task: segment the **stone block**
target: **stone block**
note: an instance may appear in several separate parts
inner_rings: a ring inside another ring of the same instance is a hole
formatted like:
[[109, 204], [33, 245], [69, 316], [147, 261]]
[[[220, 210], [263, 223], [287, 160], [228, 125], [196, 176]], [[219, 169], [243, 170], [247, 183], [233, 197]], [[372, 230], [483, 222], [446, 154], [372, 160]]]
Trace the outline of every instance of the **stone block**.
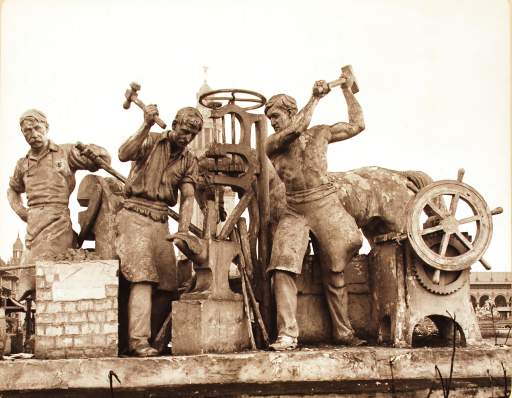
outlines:
[[63, 308], [62, 303], [58, 302], [47, 302], [46, 311], [48, 313], [57, 313], [62, 312]]
[[118, 337], [117, 311], [118, 261], [82, 261], [73, 263], [65, 262], [36, 262], [37, 273], [45, 282], [45, 287], [40, 287], [37, 292], [39, 301], [36, 316], [36, 347], [36, 358], [75, 358], [105, 356], [109, 353], [116, 356]]
[[43, 301], [52, 301], [52, 290], [47, 288], [41, 288], [37, 290], [37, 299]]
[[63, 308], [64, 312], [71, 313], [72, 313], [77, 311], [77, 307], [75, 302], [64, 302], [63, 304]]
[[59, 336], [63, 334], [63, 332], [64, 328], [62, 326], [54, 325], [50, 325], [46, 327], [45, 335], [48, 336]]
[[106, 299], [104, 300], [98, 300], [94, 302], [94, 311], [104, 311], [108, 310], [112, 308], [112, 303], [110, 300]]
[[35, 317], [36, 315], [36, 324], [44, 324], [57, 323], [59, 322], [55, 320], [55, 315], [51, 313], [40, 313], [36, 312]]
[[118, 331], [118, 323], [116, 322], [110, 322], [102, 325], [103, 327], [103, 333], [108, 334], [113, 333], [117, 333]]
[[64, 333], [67, 335], [78, 335], [81, 333], [81, 329], [79, 324], [66, 324], [64, 327]]
[[87, 314], [88, 313], [82, 312], [74, 312], [72, 313], [66, 314], [70, 322], [76, 323], [87, 322], [88, 319]]
[[78, 302], [77, 306], [77, 310], [80, 311], [90, 311], [94, 310], [94, 301], [92, 300], [82, 300]]
[[81, 334], [95, 334], [100, 333], [101, 329], [101, 325], [97, 323], [89, 323], [89, 322], [81, 325]]
[[58, 278], [56, 277], [47, 279], [48, 283], [52, 278], [51, 287], [54, 301], [75, 301], [91, 299], [102, 299], [106, 297], [106, 292], [105, 285], [118, 285], [118, 278], [116, 273], [118, 269], [118, 261], [79, 261], [77, 262], [36, 262], [36, 274], [41, 275], [49, 275], [58, 274]]
[[174, 355], [181, 355], [211, 353], [221, 353], [238, 352], [250, 347], [250, 342], [248, 332], [245, 326], [243, 307], [243, 301], [213, 300], [181, 300], [173, 303], [172, 314], [172, 350]]
[[106, 292], [105, 293], [106, 297], [113, 297], [117, 298], [118, 294], [118, 285], [116, 284], [114, 285], [106, 285], [105, 288]]
[[[69, 318], [69, 315], [72, 315], [64, 312], [60, 312], [55, 314], [54, 315], [54, 322], [60, 324], [67, 323]], [[44, 315], [43, 313], [42, 315]]]

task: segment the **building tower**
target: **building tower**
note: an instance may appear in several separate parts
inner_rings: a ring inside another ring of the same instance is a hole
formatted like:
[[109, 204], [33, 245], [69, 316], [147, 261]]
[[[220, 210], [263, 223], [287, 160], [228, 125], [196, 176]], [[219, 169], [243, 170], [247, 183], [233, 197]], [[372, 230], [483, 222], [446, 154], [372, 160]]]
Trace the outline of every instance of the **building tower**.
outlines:
[[17, 238], [14, 244], [13, 245], [13, 250], [12, 265], [19, 265], [21, 264], [21, 260], [24, 249], [24, 247], [18, 232]]

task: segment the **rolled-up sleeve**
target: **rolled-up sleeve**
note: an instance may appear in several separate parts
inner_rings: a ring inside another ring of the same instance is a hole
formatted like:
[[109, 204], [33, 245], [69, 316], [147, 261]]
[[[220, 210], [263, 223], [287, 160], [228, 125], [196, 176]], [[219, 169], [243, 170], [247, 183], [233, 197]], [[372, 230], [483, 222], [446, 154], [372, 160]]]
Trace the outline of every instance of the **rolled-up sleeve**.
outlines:
[[[63, 146], [68, 153], [68, 161], [69, 165], [72, 169], [79, 170], [87, 170], [93, 172], [97, 171], [99, 167], [93, 160], [81, 154], [79, 150], [73, 145], [69, 144]], [[107, 150], [100, 146], [92, 144], [86, 145], [97, 155], [108, 164], [112, 163], [111, 162], [111, 158]]]
[[195, 187], [198, 181], [199, 174], [198, 169], [198, 165], [197, 158], [193, 154], [189, 152], [183, 160], [181, 173], [180, 184], [190, 183]]

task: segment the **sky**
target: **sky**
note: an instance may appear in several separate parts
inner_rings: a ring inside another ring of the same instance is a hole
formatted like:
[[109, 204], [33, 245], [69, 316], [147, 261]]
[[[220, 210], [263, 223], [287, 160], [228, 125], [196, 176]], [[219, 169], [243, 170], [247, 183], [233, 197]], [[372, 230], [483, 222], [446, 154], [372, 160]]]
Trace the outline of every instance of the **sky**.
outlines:
[[[0, 192], [6, 192], [17, 159], [29, 150], [19, 130], [18, 118], [27, 108], [38, 108], [47, 114], [50, 125], [49, 137], [57, 143], [82, 142], [103, 145], [113, 156], [113, 167], [127, 176], [130, 165], [117, 161], [116, 152], [121, 143], [139, 127], [142, 121], [142, 111], [133, 105], [128, 111], [122, 108], [124, 92], [133, 79], [142, 84], [140, 96], [143, 101], [158, 104], [161, 117], [170, 125], [177, 108], [196, 104], [196, 94], [204, 79], [203, 66], [208, 66], [208, 84], [213, 88], [241, 88], [256, 91], [267, 97], [283, 92], [295, 97], [300, 107], [306, 103], [316, 80], [336, 80], [343, 65], [352, 64], [360, 90], [357, 96], [365, 115], [366, 129], [358, 137], [330, 145], [328, 154], [329, 170], [340, 171], [374, 165], [400, 170], [424, 170], [435, 180], [455, 179], [459, 168], [467, 170], [463, 180], [481, 193], [491, 209], [501, 205], [505, 213], [494, 217], [494, 236], [485, 256], [495, 271], [511, 271], [511, 119], [510, 4], [505, 0], [400, 0], [232, 1], [87, 0], [3, 0], [0, 12], [0, 156], [1, 161]], [[0, 257], [8, 260], [17, 232], [23, 238], [26, 228], [10, 208], [4, 194], [0, 194]], [[346, 104], [340, 91], [335, 89], [318, 104], [312, 123], [329, 124], [347, 120]], [[72, 218], [78, 231], [76, 196], [70, 199]], [[86, 172], [77, 172], [78, 181]]]

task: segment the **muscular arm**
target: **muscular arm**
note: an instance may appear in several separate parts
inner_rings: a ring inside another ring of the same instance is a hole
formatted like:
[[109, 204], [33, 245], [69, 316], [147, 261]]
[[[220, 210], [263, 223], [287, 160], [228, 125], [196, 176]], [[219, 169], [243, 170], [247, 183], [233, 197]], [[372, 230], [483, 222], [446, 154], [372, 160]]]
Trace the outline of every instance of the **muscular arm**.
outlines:
[[140, 154], [140, 150], [150, 131], [151, 125], [145, 121], [140, 128], [121, 145], [119, 149], [118, 154], [119, 160], [124, 162], [129, 161], [137, 160]]
[[342, 90], [346, 100], [348, 109], [349, 119], [348, 123], [344, 122], [336, 123], [330, 127], [331, 136], [329, 142], [330, 143], [345, 140], [359, 134], [365, 127], [361, 106], [355, 97], [350, 88], [343, 86]]
[[266, 154], [270, 157], [286, 148], [287, 146], [303, 132], [307, 130], [312, 118], [314, 110], [320, 99], [318, 96], [312, 95], [308, 102], [292, 119], [289, 125], [282, 131], [278, 133], [275, 133], [269, 136], [266, 141]]
[[194, 185], [190, 183], [185, 183], [180, 185], [180, 200], [179, 221], [178, 232], [183, 232], [188, 233], [193, 213], [194, 195]]
[[27, 222], [28, 212], [27, 208], [23, 205], [23, 200], [22, 202], [21, 194], [15, 191], [11, 188], [8, 188], [7, 195], [8, 200], [11, 207], [18, 216], [25, 222]]

